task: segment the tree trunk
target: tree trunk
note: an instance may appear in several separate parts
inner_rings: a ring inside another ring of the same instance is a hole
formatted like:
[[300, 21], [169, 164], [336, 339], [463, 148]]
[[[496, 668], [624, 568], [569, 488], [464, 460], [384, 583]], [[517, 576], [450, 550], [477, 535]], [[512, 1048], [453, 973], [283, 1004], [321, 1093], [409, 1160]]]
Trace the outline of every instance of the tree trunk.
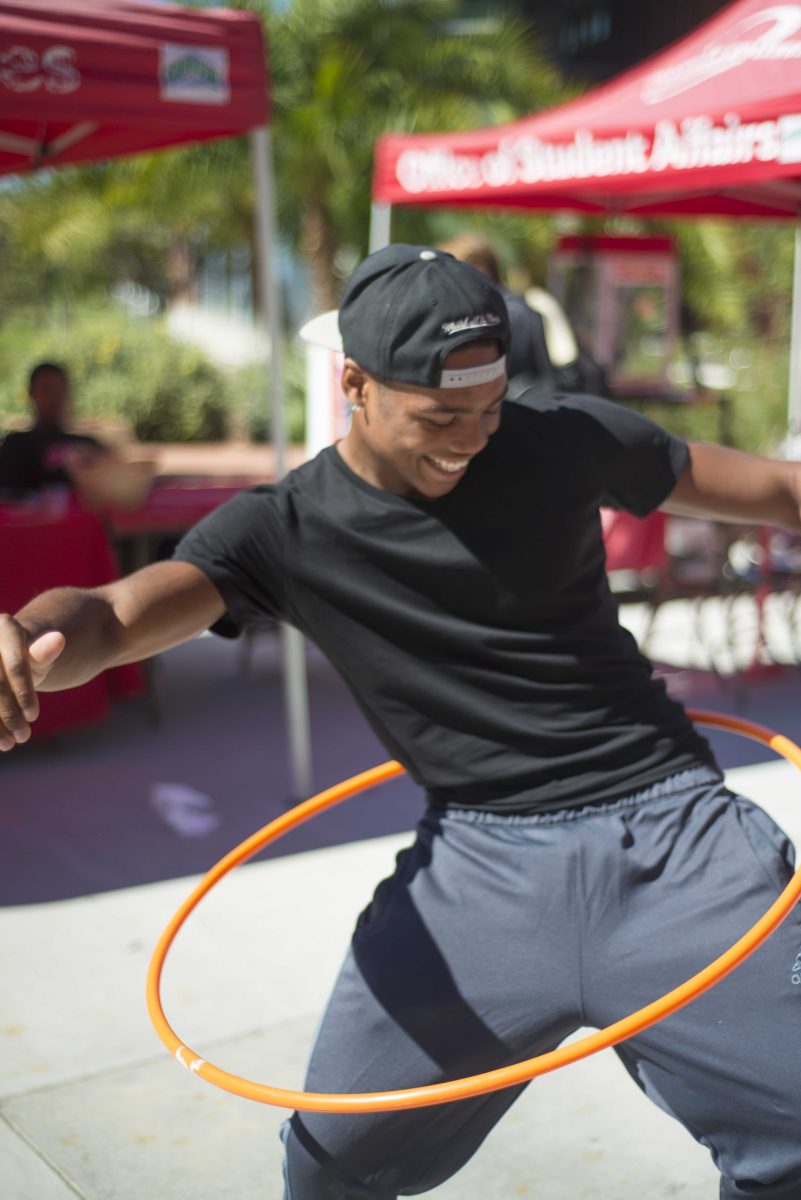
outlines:
[[340, 284], [335, 265], [336, 254], [338, 247], [336, 231], [322, 203], [312, 203], [303, 215], [301, 242], [301, 250], [309, 271], [311, 281], [313, 308], [316, 313], [338, 307]]
[[197, 297], [196, 268], [196, 257], [187, 238], [177, 238], [168, 249], [166, 274], [168, 283], [170, 302], [194, 302]]

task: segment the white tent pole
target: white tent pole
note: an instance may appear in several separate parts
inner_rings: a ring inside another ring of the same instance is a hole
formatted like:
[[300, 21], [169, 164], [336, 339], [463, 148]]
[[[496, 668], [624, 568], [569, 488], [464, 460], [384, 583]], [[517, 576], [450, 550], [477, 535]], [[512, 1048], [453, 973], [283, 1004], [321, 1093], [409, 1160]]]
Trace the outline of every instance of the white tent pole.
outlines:
[[795, 226], [795, 243], [793, 288], [790, 333], [790, 360], [788, 406], [788, 449], [792, 446], [792, 442], [801, 432], [801, 216]]
[[391, 239], [391, 221], [392, 209], [390, 204], [374, 201], [371, 206], [369, 241], [369, 252], [371, 253], [389, 244]]
[[[286, 432], [283, 391], [282, 351], [283, 341], [283, 309], [277, 271], [275, 267], [276, 252], [275, 209], [270, 131], [265, 126], [252, 130], [250, 135], [255, 194], [256, 271], [263, 313], [270, 341], [271, 410], [271, 435], [275, 453], [275, 475], [280, 480], [287, 472]], [[303, 636], [297, 629], [283, 623], [281, 627], [285, 708], [288, 728], [293, 793], [296, 800], [308, 797], [312, 791], [312, 772], [308, 690]]]
[[270, 344], [271, 411], [270, 418], [271, 438], [276, 458], [276, 477], [280, 479], [286, 474], [286, 435], [283, 396], [283, 358], [282, 302], [275, 260], [276, 247], [274, 190], [270, 133], [266, 127], [259, 127], [250, 133], [255, 197], [256, 274], [260, 305]]

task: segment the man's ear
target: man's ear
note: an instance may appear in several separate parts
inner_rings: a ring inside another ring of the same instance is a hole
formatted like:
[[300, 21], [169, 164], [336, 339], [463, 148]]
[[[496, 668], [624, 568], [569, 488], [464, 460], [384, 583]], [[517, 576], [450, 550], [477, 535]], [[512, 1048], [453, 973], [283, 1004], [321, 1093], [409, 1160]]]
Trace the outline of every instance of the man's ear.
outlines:
[[361, 409], [365, 400], [368, 381], [368, 377], [366, 373], [353, 359], [345, 358], [341, 378], [341, 388], [351, 408]]

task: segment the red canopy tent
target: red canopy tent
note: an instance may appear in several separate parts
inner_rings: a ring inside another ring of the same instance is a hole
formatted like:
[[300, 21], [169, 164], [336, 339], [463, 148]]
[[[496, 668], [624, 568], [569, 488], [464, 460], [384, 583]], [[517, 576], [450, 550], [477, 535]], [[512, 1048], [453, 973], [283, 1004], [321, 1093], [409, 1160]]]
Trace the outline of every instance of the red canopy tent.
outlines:
[[219, 10], [187, 10], [174, 6], [99, 0], [28, 0], [24, 3], [0, 3], [0, 173], [17, 173], [41, 167], [97, 160], [194, 141], [243, 133], [266, 123], [267, 95], [263, 39], [259, 19], [251, 13]]
[[[279, 474], [284, 474], [286, 440], [283, 420], [281, 350], [283, 321], [273, 253], [275, 220], [268, 120], [268, 85], [261, 22], [254, 13], [221, 9], [187, 9], [175, 5], [133, 0], [26, 0], [22, 3], [0, 1], [0, 175], [105, 159], [188, 143], [249, 133], [256, 197], [257, 264], [271, 346], [272, 427]], [[286, 629], [285, 655], [291, 750], [296, 788], [299, 795], [310, 791], [309, 742], [301, 636]]]
[[[801, 215], [801, 2], [771, 3], [767, 0], [738, 0], [668, 49], [571, 103], [500, 126], [460, 133], [439, 135], [385, 135], [375, 146], [373, 247], [388, 241], [391, 204], [498, 206], [597, 213], [627, 213], [645, 216], [710, 216], [796, 219]], [[789, 411], [792, 432], [801, 432], [801, 253], [797, 234]]]
[[[268, 85], [261, 22], [253, 13], [219, 9], [190, 9], [142, 0], [26, 0], [25, 4], [0, 0], [0, 174], [29, 172], [38, 169], [106, 159], [188, 143], [249, 133], [253, 152], [259, 272], [272, 346], [274, 396], [280, 396], [281, 303], [272, 268], [274, 209], [268, 135]], [[284, 457], [282, 406], [274, 405], [273, 426], [281, 465]]]

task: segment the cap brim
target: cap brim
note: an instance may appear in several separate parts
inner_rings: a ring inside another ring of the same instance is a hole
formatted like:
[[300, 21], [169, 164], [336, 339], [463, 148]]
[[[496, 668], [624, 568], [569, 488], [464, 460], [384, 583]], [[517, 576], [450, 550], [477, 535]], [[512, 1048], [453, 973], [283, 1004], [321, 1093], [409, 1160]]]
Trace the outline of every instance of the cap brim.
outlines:
[[321, 347], [336, 352], [342, 352], [343, 346], [338, 324], [338, 310], [331, 310], [313, 318], [302, 326], [299, 331], [299, 337], [309, 344]]

